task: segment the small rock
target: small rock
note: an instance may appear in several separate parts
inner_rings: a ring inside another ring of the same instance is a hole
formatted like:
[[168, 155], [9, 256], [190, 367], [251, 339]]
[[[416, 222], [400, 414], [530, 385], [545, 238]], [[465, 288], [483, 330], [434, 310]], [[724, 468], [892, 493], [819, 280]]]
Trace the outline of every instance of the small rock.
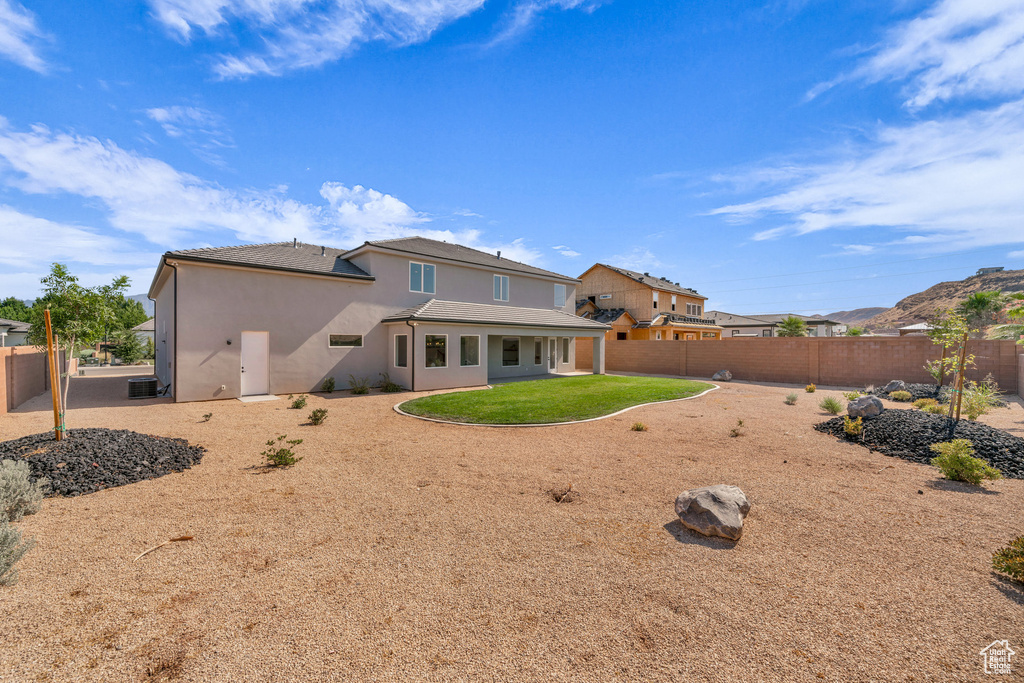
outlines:
[[860, 417], [864, 418], [878, 416], [884, 409], [881, 400], [873, 396], [862, 396], [848, 403], [847, 410], [850, 417], [854, 419]]
[[732, 375], [730, 371], [726, 370], [720, 370], [711, 377], [712, 381], [731, 381]]
[[922, 495], [924, 494], [923, 490], [918, 490], [918, 494]]
[[900, 380], [893, 380], [883, 387], [882, 391], [889, 393], [896, 391], [908, 391], [908, 386], [904, 381]]
[[740, 539], [743, 529], [743, 521], [750, 508], [750, 503], [740, 488], [730, 485], [715, 485], [685, 491], [678, 496], [675, 503], [675, 511], [684, 526], [707, 536], [719, 536], [735, 541]]

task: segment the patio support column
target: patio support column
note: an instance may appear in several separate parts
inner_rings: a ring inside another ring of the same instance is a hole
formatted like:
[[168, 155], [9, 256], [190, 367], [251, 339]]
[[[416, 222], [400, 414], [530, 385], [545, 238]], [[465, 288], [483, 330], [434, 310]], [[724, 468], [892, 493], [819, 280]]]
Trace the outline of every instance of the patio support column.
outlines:
[[592, 340], [593, 344], [592, 349], [592, 360], [593, 374], [597, 374], [601, 375], [605, 374], [605, 337], [603, 333], [602, 335], [593, 337]]

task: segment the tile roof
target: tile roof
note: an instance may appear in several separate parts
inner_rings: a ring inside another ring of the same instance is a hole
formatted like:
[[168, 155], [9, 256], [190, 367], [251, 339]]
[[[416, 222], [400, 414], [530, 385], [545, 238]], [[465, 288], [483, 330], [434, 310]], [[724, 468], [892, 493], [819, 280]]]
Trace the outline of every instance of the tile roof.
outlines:
[[671, 281], [644, 273], [634, 271], [606, 264], [599, 263], [595, 265], [602, 266], [652, 288], [679, 294], [707, 299], [694, 290], [683, 287]]
[[342, 250], [297, 242], [281, 242], [275, 243], [194, 249], [167, 252], [164, 257], [186, 260], [203, 261], [222, 264], [246, 266], [284, 271], [309, 273], [359, 279], [373, 279], [373, 277], [354, 264], [340, 257], [347, 252]]
[[432, 299], [424, 303], [384, 318], [382, 322], [416, 321], [427, 322], [439, 322], [527, 327], [569, 328], [587, 330], [606, 330], [611, 328], [604, 324], [552, 309], [537, 309], [520, 307], [437, 300]]
[[9, 327], [9, 332], [28, 332], [31, 328], [31, 324], [19, 321], [0, 318], [0, 326], [5, 327]]
[[705, 316], [714, 320], [718, 325], [733, 326], [756, 326], [775, 325], [780, 323], [785, 319], [791, 316], [812, 324], [825, 324], [840, 325], [838, 322], [819, 317], [785, 313], [777, 314], [757, 314], [745, 315], [731, 314], [720, 311], [705, 311]]
[[155, 332], [155, 318], [151, 318], [132, 328], [133, 331], [138, 332], [144, 332], [148, 331]]
[[624, 315], [629, 315], [632, 317], [624, 308], [618, 308], [616, 309], [597, 309], [590, 317], [590, 319], [600, 323], [609, 324], [614, 322]]
[[539, 268], [506, 258], [500, 258], [493, 254], [452, 243], [428, 239], [419, 236], [366, 242], [361, 246], [346, 253], [352, 253], [366, 246], [370, 246], [412, 254], [424, 257], [440, 258], [478, 265], [524, 273], [556, 278], [572, 282], [578, 282], [575, 278]]

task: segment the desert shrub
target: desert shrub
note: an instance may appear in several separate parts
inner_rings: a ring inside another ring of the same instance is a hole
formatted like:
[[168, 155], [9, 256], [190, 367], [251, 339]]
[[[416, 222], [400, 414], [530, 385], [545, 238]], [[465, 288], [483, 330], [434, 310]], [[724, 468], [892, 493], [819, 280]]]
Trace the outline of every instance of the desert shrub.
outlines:
[[940, 415], [946, 415], [948, 412], [948, 406], [946, 405], [935, 403], [937, 404], [927, 405], [922, 408], [923, 411], [931, 414]]
[[889, 398], [894, 401], [901, 402], [907, 402], [911, 400], [912, 396], [911, 392], [905, 391], [893, 391], [889, 393]]
[[928, 406], [937, 405], [938, 401], [933, 398], [921, 398], [913, 402], [913, 407], [923, 410]]
[[814, 393], [816, 390], [816, 386], [812, 383], [813, 384], [809, 384], [805, 387], [805, 391], [808, 393]]
[[854, 420], [848, 416], [844, 416], [844, 432], [849, 436], [860, 436], [863, 432], [863, 417], [858, 417]]
[[14, 566], [21, 558], [35, 543], [32, 539], [22, 542], [21, 532], [9, 524], [6, 519], [0, 517], [0, 586], [10, 586], [17, 582], [17, 570]]
[[213, 413], [207, 413], [202, 416], [203, 418], [202, 422], [209, 422], [212, 417]]
[[998, 550], [993, 554], [992, 561], [993, 569], [1006, 575], [1019, 582], [1024, 583], [1024, 535], [1013, 540], [1005, 547]]
[[317, 408], [312, 411], [308, 417], [309, 420], [312, 425], [321, 425], [326, 419], [328, 412], [327, 408]]
[[849, 401], [855, 400], [861, 396], [860, 392], [854, 391], [852, 392], [842, 392], [842, 395]]
[[835, 397], [830, 396], [823, 399], [819, 402], [819, 408], [828, 413], [834, 415], [838, 415], [843, 409], [842, 403]]
[[369, 380], [362, 378], [358, 378], [350, 374], [348, 382], [351, 390], [353, 394], [368, 394], [370, 390], [370, 385]]
[[327, 393], [332, 393], [335, 389], [335, 379], [332, 377], [327, 377], [323, 382], [321, 386], [321, 391]]
[[301, 409], [305, 407], [307, 403], [307, 396], [303, 395], [293, 400], [290, 406], [291, 409]]
[[784, 402], [788, 405], [795, 405], [799, 396], [795, 393], [791, 393], [786, 396]]
[[970, 381], [965, 384], [963, 391], [961, 403], [961, 409], [963, 413], [970, 420], [975, 420], [982, 415], [987, 414], [990, 408], [1000, 405], [1000, 391], [994, 379], [990, 375], [980, 383]]
[[49, 487], [49, 479], [41, 478], [33, 482], [29, 479], [30, 469], [28, 463], [23, 461], [3, 460], [0, 464], [0, 518], [11, 522], [20, 520], [24, 516], [36, 513], [39, 509], [42, 501]]
[[931, 464], [939, 468], [947, 479], [966, 482], [979, 486], [983, 479], [997, 479], [1002, 478], [1000, 472], [981, 459], [974, 457], [974, 448], [970, 441], [965, 439], [955, 439], [951, 441], [931, 445], [931, 449], [940, 455], [931, 460]]
[[633, 431], [642, 432], [648, 431], [647, 425], [641, 422], [634, 422], [630, 429]]
[[738, 419], [735, 427], [731, 429], [730, 433], [730, 437], [740, 437], [743, 433], [743, 429], [744, 423], [742, 419]]
[[[265, 457], [267, 466], [272, 467], [281, 467], [290, 466], [300, 461], [303, 457], [297, 457], [291, 448], [302, 443], [302, 439], [289, 440], [285, 441], [287, 435], [279, 435], [276, 440], [271, 439], [266, 442], [268, 448], [260, 454]], [[282, 445], [282, 442], [288, 444], [287, 446]]]
[[379, 387], [383, 393], [391, 393], [405, 391], [403, 386], [392, 381], [388, 373], [385, 372], [381, 374], [381, 380]]

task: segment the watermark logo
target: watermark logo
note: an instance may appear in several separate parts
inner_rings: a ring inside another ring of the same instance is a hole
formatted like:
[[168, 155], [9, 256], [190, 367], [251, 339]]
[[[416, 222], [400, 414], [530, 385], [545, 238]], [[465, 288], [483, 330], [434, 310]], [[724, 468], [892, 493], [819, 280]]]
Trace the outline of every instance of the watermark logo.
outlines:
[[986, 674], [1011, 674], [1011, 659], [1016, 653], [1011, 649], [1008, 640], [998, 640], [994, 641], [980, 652], [984, 659], [984, 670]]

